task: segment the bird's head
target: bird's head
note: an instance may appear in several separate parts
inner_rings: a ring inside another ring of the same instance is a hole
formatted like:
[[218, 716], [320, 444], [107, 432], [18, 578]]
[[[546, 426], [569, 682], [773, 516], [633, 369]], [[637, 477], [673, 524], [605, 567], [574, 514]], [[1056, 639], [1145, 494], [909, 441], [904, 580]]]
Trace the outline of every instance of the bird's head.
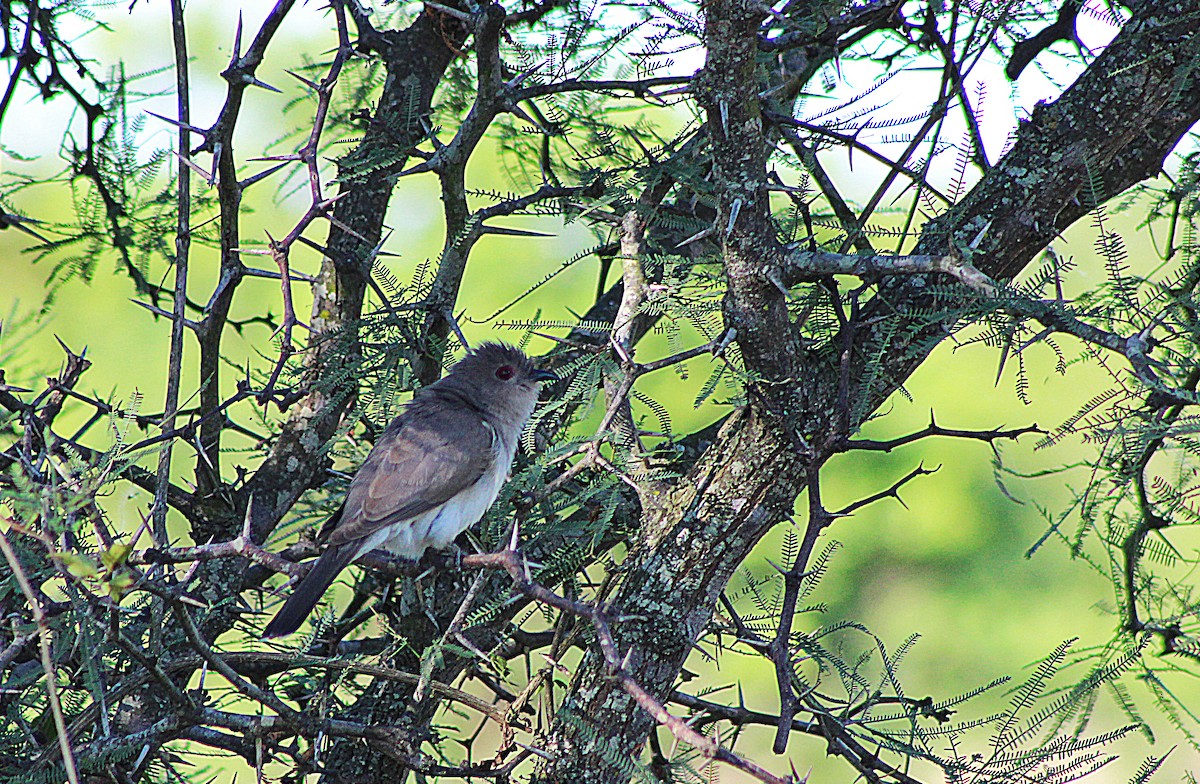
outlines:
[[541, 381], [558, 380], [553, 373], [538, 368], [530, 357], [519, 349], [510, 345], [496, 342], [486, 342], [472, 349], [451, 368], [443, 383], [467, 388], [472, 401], [485, 411], [519, 418], [523, 422], [531, 413], [536, 404]]

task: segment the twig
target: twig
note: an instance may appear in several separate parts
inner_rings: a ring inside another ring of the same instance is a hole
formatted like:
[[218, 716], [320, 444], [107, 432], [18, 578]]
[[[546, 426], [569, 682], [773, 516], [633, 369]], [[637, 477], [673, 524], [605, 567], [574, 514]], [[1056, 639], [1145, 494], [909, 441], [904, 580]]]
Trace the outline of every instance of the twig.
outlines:
[[274, 694], [243, 678], [209, 645], [200, 632], [183, 601], [170, 588], [163, 588], [148, 580], [142, 584], [145, 589], [168, 602], [174, 615], [180, 622], [193, 650], [197, 652], [203, 660], [245, 696], [274, 711], [278, 718], [299, 730], [310, 729], [314, 723], [310, 718], [287, 705]]
[[855, 439], [844, 442], [844, 449], [852, 450], [889, 452], [899, 447], [910, 444], [929, 437], [940, 436], [985, 441], [990, 443], [999, 440], [1015, 440], [1023, 435], [1033, 433], [1045, 434], [1045, 431], [1034, 425], [1006, 430], [995, 429], [991, 430], [966, 430], [945, 428], [937, 424], [931, 413], [930, 424], [924, 429], [888, 440]]
[[[176, 193], [177, 219], [174, 262], [175, 274], [171, 333], [163, 419], [159, 426], [163, 433], [173, 430], [177, 413], [182, 372], [183, 341], [186, 318], [186, 305], [190, 240], [190, 167], [185, 165], [178, 169]], [[189, 163], [188, 152], [190, 140], [190, 87], [186, 31], [182, 0], [170, 0], [176, 83], [178, 121], [177, 154], [184, 164]], [[171, 457], [174, 441], [166, 438], [158, 454], [157, 481], [151, 513], [151, 533], [157, 545], [167, 541], [166, 519], [168, 510], [166, 498], [170, 480]]]
[[127, 562], [134, 565], [167, 564], [186, 563], [233, 557], [245, 557], [275, 572], [282, 573], [294, 578], [302, 577], [310, 568], [306, 565], [290, 561], [255, 544], [246, 535], [240, 535], [235, 539], [230, 541], [203, 545], [163, 548], [151, 548], [131, 553]]
[[766, 784], [788, 784], [788, 782], [724, 747], [716, 739], [702, 735], [681, 718], [670, 713], [663, 704], [644, 689], [625, 668], [624, 660], [618, 650], [610, 629], [608, 617], [602, 608], [563, 597], [534, 581], [528, 576], [526, 563], [518, 551], [510, 549], [499, 552], [473, 556], [464, 559], [464, 564], [495, 569], [502, 569], [508, 573], [517, 589], [532, 599], [590, 621], [595, 629], [597, 642], [609, 670], [609, 674], [634, 701], [660, 724], [666, 727], [677, 739], [690, 745], [706, 757], [726, 763]]
[[954, 255], [860, 255], [836, 253], [824, 251], [793, 250], [785, 257], [781, 281], [787, 287], [828, 275], [848, 275], [868, 279], [897, 275], [945, 274], [982, 296], [995, 297], [1003, 289], [1001, 285], [961, 258]]
[[[865, 230], [871, 216], [911, 157], [926, 140], [926, 136], [935, 129], [940, 132], [942, 123], [947, 113], [954, 89], [951, 66], [948, 62], [943, 69], [942, 78], [937, 100], [930, 105], [930, 110], [921, 127], [913, 136], [897, 161], [896, 166], [890, 169], [862, 209], [855, 230], [842, 241], [841, 253], [852, 247], [857, 236]], [[937, 133], [933, 137], [936, 144]]]
[[513, 101], [517, 102], [553, 94], [581, 91], [604, 93], [629, 92], [640, 98], [650, 97], [659, 98], [652, 90], [657, 87], [688, 85], [692, 79], [691, 75], [655, 77], [635, 81], [621, 80], [591, 80], [569, 79], [549, 82], [545, 84], [533, 85], [520, 91], [513, 97]]
[[887, 488], [860, 499], [832, 513], [833, 517], [838, 518], [848, 516], [869, 505], [886, 498], [895, 498], [902, 506], [906, 506], [899, 495], [899, 490], [913, 480], [921, 476], [931, 475], [935, 473], [937, 469], [926, 469], [923, 465], [919, 465], [907, 474], [899, 479]]
[[[860, 151], [887, 167], [894, 173], [902, 174], [913, 183], [925, 189], [945, 203], [951, 203], [949, 197], [927, 182], [923, 174], [885, 156], [870, 146], [859, 141], [855, 134], [845, 134], [824, 126], [806, 122], [771, 112], [764, 112], [764, 117], [781, 126], [780, 132], [797, 153], [803, 157], [801, 150], [795, 148], [794, 143], [803, 144], [803, 140], [793, 131], [789, 132], [788, 128], [802, 129], [816, 135], [827, 137], [853, 150]], [[855, 239], [853, 243], [857, 245], [859, 240]], [[812, 160], [816, 160], [814, 150]]]
[[483, 582], [485, 575], [481, 570], [477, 575], [453, 618], [443, 634], [439, 644], [430, 648], [428, 652], [422, 656], [420, 676], [414, 690], [412, 699], [414, 703], [422, 702], [431, 684], [433, 659], [437, 654], [437, 650], [445, 646], [447, 640], [457, 635], [462, 626]]
[[775, 635], [763, 653], [773, 662], [780, 700], [780, 709], [773, 749], [776, 754], [784, 753], [798, 705], [798, 698], [792, 683], [793, 675], [791, 649], [791, 630], [803, 582], [808, 575], [807, 568], [819, 535], [834, 518], [823, 506], [820, 488], [820, 464], [813, 464], [807, 472], [806, 481], [809, 511], [804, 537], [793, 561], [787, 571], [783, 572], [784, 596]]
[[1050, 331], [1072, 335], [1084, 342], [1121, 355], [1126, 359], [1138, 380], [1162, 397], [1165, 402], [1192, 405], [1197, 403], [1196, 395], [1189, 391], [1167, 389], [1154, 370], [1160, 363], [1148, 355], [1152, 347], [1150, 332], [1153, 325], [1128, 337], [1087, 323], [1057, 301], [1032, 298], [990, 277], [955, 253], [939, 256], [918, 254], [893, 256], [877, 255], [863, 256], [822, 251], [793, 250], [785, 257], [780, 283], [788, 287], [830, 275], [852, 275], [868, 281], [889, 276], [945, 274], [985, 301], [992, 300], [992, 308], [1040, 323]]
[[2, 651], [0, 651], [0, 672], [3, 672], [29, 642], [38, 636], [38, 631], [36, 630], [24, 634], [16, 635], [11, 643]]
[[[43, 672], [46, 679], [46, 688], [59, 746], [63, 759], [68, 779], [73, 784], [79, 784], [79, 780], [69, 734], [65, 722], [59, 698], [56, 681], [57, 670], [51, 655], [50, 629], [47, 619], [22, 566], [3, 531], [0, 531], [0, 547], [18, 584], [30, 607], [37, 629]], [[12, 522], [6, 519], [5, 524]]]
[[252, 537], [252, 523], [255, 499], [252, 495], [247, 503], [241, 533], [237, 538], [228, 542], [187, 547], [149, 550], [129, 555], [129, 563], [169, 563], [194, 562], [232, 556], [243, 556], [274, 571], [284, 573], [294, 578], [303, 576], [312, 567], [300, 565], [268, 551], [254, 543]]

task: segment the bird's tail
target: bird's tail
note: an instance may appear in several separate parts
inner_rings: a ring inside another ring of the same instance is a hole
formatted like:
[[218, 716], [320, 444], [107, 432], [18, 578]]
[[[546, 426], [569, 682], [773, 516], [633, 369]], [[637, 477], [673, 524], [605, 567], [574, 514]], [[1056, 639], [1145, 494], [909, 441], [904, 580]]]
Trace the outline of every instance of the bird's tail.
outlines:
[[338, 574], [358, 556], [361, 542], [354, 541], [328, 548], [320, 557], [294, 590], [283, 606], [263, 631], [263, 639], [276, 638], [293, 633], [302, 625]]

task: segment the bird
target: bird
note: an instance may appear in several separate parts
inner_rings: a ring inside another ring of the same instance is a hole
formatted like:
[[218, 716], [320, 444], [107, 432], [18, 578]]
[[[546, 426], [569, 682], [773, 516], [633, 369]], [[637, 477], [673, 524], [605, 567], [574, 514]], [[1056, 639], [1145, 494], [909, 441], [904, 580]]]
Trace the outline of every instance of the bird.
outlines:
[[291, 634], [300, 627], [340, 572], [351, 563], [377, 547], [403, 558], [418, 560], [428, 548], [442, 549], [479, 520], [495, 500], [511, 468], [519, 438], [536, 405], [542, 381], [558, 380], [554, 373], [538, 368], [523, 351], [505, 343], [489, 342], [474, 347], [438, 381], [417, 391], [401, 413], [387, 426], [350, 483], [344, 502], [322, 528], [328, 546], [263, 631], [265, 640]]

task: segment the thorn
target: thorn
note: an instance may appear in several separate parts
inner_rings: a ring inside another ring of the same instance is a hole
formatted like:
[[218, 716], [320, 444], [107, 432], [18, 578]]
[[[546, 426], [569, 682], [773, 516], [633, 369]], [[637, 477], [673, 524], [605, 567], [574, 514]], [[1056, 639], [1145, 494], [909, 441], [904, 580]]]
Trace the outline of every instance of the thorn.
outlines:
[[282, 163], [251, 176], [240, 182], [238, 187], [243, 190], [254, 184], [265, 179], [287, 167], [288, 163]]
[[705, 229], [704, 229], [679, 243], [675, 246], [677, 249], [694, 242], [698, 241], [707, 237], [714, 233], [715, 229], [711, 226]]
[[441, 164], [436, 154], [428, 160], [415, 165], [403, 171], [396, 175], [396, 179], [415, 174], [436, 170]]
[[195, 173], [211, 186], [215, 179], [215, 171], [211, 173], [205, 170], [189, 158], [184, 156], [177, 152], [173, 153], [179, 162]]
[[[130, 298], [130, 301], [148, 310], [156, 315], [169, 319], [174, 319], [174, 314], [150, 304], [134, 299]], [[198, 333], [201, 329], [199, 324], [185, 318], [181, 321], [186, 327]]]
[[518, 72], [514, 77], [503, 85], [510, 89], [516, 88], [530, 76], [541, 70], [541, 68], [549, 62], [549, 58], [544, 59], [527, 70]]
[[[800, 186], [792, 186], [781, 183], [771, 183], [766, 186], [766, 190], [779, 192], [803, 194], [807, 192], [806, 189]], [[794, 243], [795, 245], [799, 245], [801, 243]]]
[[782, 281], [777, 269], [769, 269], [766, 275], [767, 279], [776, 287], [785, 298], [788, 296], [789, 292], [787, 288]]
[[617, 354], [624, 364], [633, 364], [633, 358], [628, 349], [620, 339], [619, 340], [615, 334], [610, 336], [610, 342], [614, 350]]
[[450, 326], [452, 330], [464, 349], [470, 349], [470, 344], [461, 329], [458, 318], [456, 318], [452, 310], [448, 309], [441, 314]]
[[313, 207], [322, 213], [327, 213], [336, 203], [349, 195], [351, 191], [344, 191], [324, 199], [316, 204]]
[[970, 249], [974, 250], [978, 248], [984, 237], [992, 225], [993, 221], [989, 220], [968, 245]]
[[235, 38], [232, 49], [232, 53], [229, 67], [233, 69], [240, 58], [240, 50], [243, 28], [243, 17], [241, 11], [239, 11], [238, 20], [235, 32]]
[[242, 528], [241, 536], [247, 543], [251, 543], [251, 523], [254, 497], [252, 493], [248, 500]]
[[282, 91], [275, 87], [265, 82], [252, 75], [248, 74], [242, 77], [244, 83], [277, 93], [282, 93]]
[[514, 104], [508, 107], [508, 111], [528, 123], [535, 127], [538, 131], [544, 135], [552, 135], [551, 132], [518, 105]]
[[1018, 346], [1015, 353], [1019, 354], [1031, 346], [1054, 334], [1055, 330], [1053, 327], [1045, 327], [1035, 335]]
[[548, 760], [553, 760], [554, 756], [546, 751], [523, 743], [517, 740], [513, 739], [510, 742], [514, 745], [524, 750]]
[[223, 143], [218, 141], [213, 146], [213, 169], [209, 179], [209, 183], [210, 187], [215, 184], [217, 170], [219, 161], [223, 152]]
[[485, 234], [520, 237], [545, 238], [553, 237], [557, 235], [528, 230], [493, 226], [483, 224], [482, 229]]
[[29, 223], [39, 224], [43, 221], [0, 210], [0, 231], [9, 228], [14, 228], [35, 238], [42, 242], [49, 243], [50, 240], [23, 224]]
[[174, 126], [202, 136], [207, 136], [209, 130], [197, 127], [151, 111], [146, 111], [145, 113], [155, 118]]
[[289, 69], [285, 69], [284, 71], [311, 89], [318, 92], [321, 90], [320, 85], [312, 81]]
[[56, 341], [68, 356], [72, 357], [76, 356], [73, 351], [69, 348], [61, 338], [56, 335], [54, 335]]
[[727, 237], [731, 235], [743, 203], [742, 199], [738, 197], [732, 203], [730, 211], [730, 215], [725, 233]]
[[437, 138], [437, 132], [441, 127], [431, 125], [426, 117], [423, 115], [420, 119], [422, 129], [434, 147], [435, 151], [440, 150], [446, 146]]
[[721, 356], [738, 336], [736, 328], [729, 327], [717, 345], [713, 349], [713, 356]]
[[574, 346], [577, 344], [573, 341], [546, 333], [541, 332], [534, 330], [530, 330], [531, 334], [563, 345]]

